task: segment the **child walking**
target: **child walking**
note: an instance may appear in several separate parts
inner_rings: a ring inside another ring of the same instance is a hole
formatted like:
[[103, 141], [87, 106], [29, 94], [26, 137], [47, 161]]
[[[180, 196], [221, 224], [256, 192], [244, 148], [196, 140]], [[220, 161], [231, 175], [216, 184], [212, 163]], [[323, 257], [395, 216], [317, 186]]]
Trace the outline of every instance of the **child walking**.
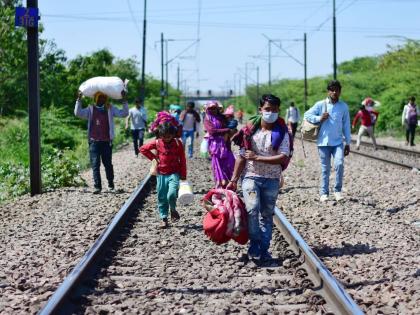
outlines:
[[[176, 209], [176, 203], [180, 180], [186, 180], [186, 161], [184, 149], [181, 141], [175, 138], [179, 129], [173, 123], [166, 121], [159, 125], [155, 128], [156, 140], [148, 142], [140, 148], [140, 152], [150, 160], [157, 160], [157, 182], [158, 208], [161, 221], [160, 228], [168, 228], [168, 213], [170, 209], [171, 220], [176, 221], [180, 219], [180, 216]], [[152, 153], [153, 149], [156, 153]]]

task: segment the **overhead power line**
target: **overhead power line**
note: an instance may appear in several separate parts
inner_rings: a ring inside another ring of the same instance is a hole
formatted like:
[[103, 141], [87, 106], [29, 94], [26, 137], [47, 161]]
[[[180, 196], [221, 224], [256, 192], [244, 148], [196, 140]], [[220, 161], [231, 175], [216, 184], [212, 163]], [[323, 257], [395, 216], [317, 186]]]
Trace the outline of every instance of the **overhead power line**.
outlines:
[[127, 0], [127, 3], [131, 17], [132, 21], [135, 26], [137, 32], [140, 37], [142, 36], [142, 33], [136, 19], [131, 6], [130, 0]]

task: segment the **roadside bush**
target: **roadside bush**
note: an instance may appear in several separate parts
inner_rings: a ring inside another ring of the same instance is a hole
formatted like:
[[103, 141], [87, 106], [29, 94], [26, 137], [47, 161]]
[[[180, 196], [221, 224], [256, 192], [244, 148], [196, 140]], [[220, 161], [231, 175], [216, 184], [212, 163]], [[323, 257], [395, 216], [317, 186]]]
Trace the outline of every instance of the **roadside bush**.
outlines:
[[[54, 154], [51, 154], [42, 160], [41, 170], [42, 178], [42, 187], [44, 191], [61, 187], [87, 186], [85, 182], [79, 175], [81, 168], [77, 160], [71, 152], [54, 149]], [[30, 192], [30, 180], [29, 167], [11, 162], [7, 162], [0, 164], [0, 178], [3, 178], [0, 182], [0, 203]]]
[[17, 197], [26, 193], [29, 191], [29, 168], [9, 162], [6, 163], [0, 164], [0, 178], [2, 179], [0, 182], [0, 203], [8, 199]]
[[42, 165], [42, 173], [43, 189], [53, 189], [61, 187], [80, 186], [86, 186], [85, 182], [79, 175], [81, 168], [77, 161], [70, 151], [65, 151], [54, 149], [54, 154], [48, 156], [44, 159]]

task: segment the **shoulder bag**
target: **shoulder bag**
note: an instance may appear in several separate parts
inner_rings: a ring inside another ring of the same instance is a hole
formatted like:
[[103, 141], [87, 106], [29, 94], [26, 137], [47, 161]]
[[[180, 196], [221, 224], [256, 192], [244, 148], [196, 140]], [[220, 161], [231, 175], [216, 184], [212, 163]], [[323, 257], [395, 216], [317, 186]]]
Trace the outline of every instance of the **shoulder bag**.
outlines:
[[[300, 131], [303, 139], [306, 140], [317, 140], [319, 134], [320, 128], [322, 123], [313, 124], [305, 119], [304, 119], [301, 125], [301, 127]], [[324, 112], [327, 112], [327, 105], [325, 101], [324, 104]]]

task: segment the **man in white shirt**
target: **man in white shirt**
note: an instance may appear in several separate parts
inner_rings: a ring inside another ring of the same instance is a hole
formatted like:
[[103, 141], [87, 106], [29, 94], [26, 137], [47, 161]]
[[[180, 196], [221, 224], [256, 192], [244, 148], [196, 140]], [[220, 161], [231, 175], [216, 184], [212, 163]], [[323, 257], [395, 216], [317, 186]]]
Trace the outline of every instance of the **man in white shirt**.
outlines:
[[188, 157], [191, 158], [193, 157], [193, 152], [194, 134], [196, 130], [196, 124], [201, 122], [200, 115], [194, 110], [195, 104], [194, 102], [188, 102], [186, 108], [180, 115], [179, 120], [183, 124], [182, 141], [185, 148], [187, 139], [188, 138], [192, 139], [188, 149]]
[[133, 142], [134, 151], [137, 158], [139, 153], [139, 147], [143, 146], [145, 128], [147, 128], [147, 112], [143, 105], [143, 103], [140, 99], [136, 99], [135, 103], [135, 107], [134, 107], [129, 110], [129, 114], [126, 119], [126, 123], [125, 128], [128, 129], [128, 125], [131, 118], [131, 130]]
[[291, 102], [289, 107], [286, 112], [286, 117], [285, 117], [288, 124], [289, 130], [291, 130], [293, 137], [295, 137], [295, 135], [297, 128], [298, 123], [300, 119], [300, 113], [298, 108], [296, 107], [295, 106], [294, 102]]
[[416, 100], [414, 96], [412, 96], [409, 100], [408, 104], [404, 106], [402, 117], [402, 124], [405, 125], [406, 129], [406, 145], [410, 144], [410, 146], [415, 146], [414, 141], [415, 136], [415, 132], [418, 122], [418, 118], [420, 115], [420, 111], [418, 107], [415, 102]]

